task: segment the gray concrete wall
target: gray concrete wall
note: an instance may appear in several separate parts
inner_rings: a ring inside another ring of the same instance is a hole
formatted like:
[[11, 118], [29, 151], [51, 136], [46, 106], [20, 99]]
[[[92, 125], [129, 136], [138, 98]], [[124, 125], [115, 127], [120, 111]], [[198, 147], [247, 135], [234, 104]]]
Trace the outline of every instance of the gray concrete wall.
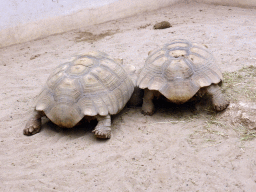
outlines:
[[203, 3], [219, 5], [232, 6], [248, 8], [256, 8], [256, 0], [194, 0], [199, 3]]
[[63, 32], [78, 28], [101, 23], [108, 21], [133, 15], [142, 12], [157, 9], [171, 5], [182, 1], [186, 2], [195, 1], [199, 3], [205, 3], [254, 8], [256, 8], [256, 0], [0, 0], [0, 47], [2, 47], [35, 39], [44, 37], [49, 35]]
[[0, 47], [7, 46], [13, 44], [20, 43], [50, 35], [67, 31], [112, 20], [129, 16], [142, 12], [156, 9], [168, 6], [183, 0], [114, 0], [35, 0], [2, 0], [0, 3]]

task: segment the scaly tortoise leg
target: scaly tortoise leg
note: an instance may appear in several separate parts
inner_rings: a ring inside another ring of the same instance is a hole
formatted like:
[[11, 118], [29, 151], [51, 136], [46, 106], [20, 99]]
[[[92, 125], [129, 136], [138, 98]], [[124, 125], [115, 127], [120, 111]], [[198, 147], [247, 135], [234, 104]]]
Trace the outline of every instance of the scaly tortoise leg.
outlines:
[[93, 131], [96, 137], [98, 138], [105, 139], [109, 139], [111, 136], [111, 119], [110, 115], [106, 115], [108, 116], [97, 116], [96, 119], [98, 120], [98, 124], [97, 125]]
[[145, 115], [153, 115], [153, 114], [155, 110], [154, 103], [153, 104], [154, 95], [154, 91], [147, 89], [146, 90], [145, 88], [144, 93], [142, 108], [142, 113]]
[[221, 88], [220, 89], [219, 85], [213, 84], [209, 86], [206, 91], [207, 91], [207, 92], [212, 98], [212, 102], [213, 106], [216, 111], [221, 111], [227, 108], [230, 102], [228, 101], [222, 93]]
[[33, 135], [39, 132], [40, 132], [41, 128], [41, 117], [45, 116], [44, 112], [40, 111], [37, 111], [35, 109], [32, 115], [26, 124], [26, 125], [23, 131], [23, 134], [29, 136]]

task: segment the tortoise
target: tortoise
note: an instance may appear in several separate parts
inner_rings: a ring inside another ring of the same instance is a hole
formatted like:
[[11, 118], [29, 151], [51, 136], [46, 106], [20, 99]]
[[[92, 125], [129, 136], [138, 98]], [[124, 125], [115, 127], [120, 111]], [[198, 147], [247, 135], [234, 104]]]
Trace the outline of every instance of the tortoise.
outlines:
[[60, 65], [51, 73], [46, 83], [38, 97], [36, 102], [35, 109], [31, 117], [28, 121], [23, 131], [24, 135], [32, 135], [38, 133], [41, 129], [41, 117], [46, 116], [55, 124], [61, 127], [67, 128], [71, 128], [78, 124], [84, 118], [88, 120], [97, 119], [98, 123], [93, 131], [96, 137], [99, 138], [106, 139], [111, 137], [111, 115], [117, 114], [121, 110], [122, 110], [132, 95], [134, 88], [134, 83], [122, 65], [105, 53], [97, 51], [94, 51], [76, 55], [68, 62]]
[[180, 39], [182, 40], [176, 40], [166, 44], [154, 51], [149, 52], [148, 58], [146, 59], [145, 64], [138, 77], [137, 84], [138, 88], [144, 89], [144, 94], [142, 108], [142, 114], [151, 115], [154, 113], [154, 109], [153, 98], [162, 95], [169, 101], [178, 104], [182, 104], [190, 100], [196, 96], [202, 97], [205, 94], [209, 94], [214, 108], [217, 111], [223, 111], [229, 104], [229, 102], [222, 93], [220, 86], [222, 83], [223, 77], [221, 71], [216, 65], [216, 61], [211, 53], [202, 45], [196, 43], [192, 43], [186, 40]]

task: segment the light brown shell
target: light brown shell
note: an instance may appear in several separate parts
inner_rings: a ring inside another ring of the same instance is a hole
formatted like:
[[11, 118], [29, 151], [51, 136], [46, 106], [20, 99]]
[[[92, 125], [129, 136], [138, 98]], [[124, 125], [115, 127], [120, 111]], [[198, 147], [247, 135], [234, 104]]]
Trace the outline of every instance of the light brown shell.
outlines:
[[61, 126], [57, 119], [66, 115], [71, 123], [62, 123], [63, 125], [70, 124], [69, 127], [71, 127], [85, 116], [94, 116], [99, 115], [104, 116], [118, 113], [126, 104], [132, 95], [134, 88], [133, 83], [126, 72], [121, 65], [104, 53], [100, 52], [91, 52], [75, 56], [71, 61], [58, 66], [49, 77], [46, 84], [38, 98], [36, 106], [36, 110], [40, 111], [44, 111], [47, 117], [56, 124]]
[[199, 45], [195, 43], [191, 43], [186, 40], [177, 40], [165, 45], [159, 49], [150, 53], [140, 74], [137, 81], [138, 86], [143, 89], [147, 88], [150, 90], [156, 90], [163, 94], [166, 98], [175, 103], [183, 103], [190, 99], [197, 93], [200, 88], [208, 86], [212, 84], [217, 84], [221, 82], [223, 77], [221, 71], [217, 66], [214, 58], [210, 52], [203, 46]]

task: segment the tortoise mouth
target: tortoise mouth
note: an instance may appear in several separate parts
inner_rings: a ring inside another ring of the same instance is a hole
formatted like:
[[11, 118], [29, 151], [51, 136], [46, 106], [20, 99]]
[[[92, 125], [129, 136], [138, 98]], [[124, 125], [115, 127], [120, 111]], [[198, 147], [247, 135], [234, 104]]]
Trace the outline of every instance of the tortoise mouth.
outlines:
[[54, 106], [50, 111], [46, 113], [46, 115], [52, 122], [61, 127], [66, 128], [71, 128], [75, 126], [76, 124], [80, 122], [83, 117], [79, 111], [79, 109], [78, 109], [73, 106], [65, 104], [59, 104], [55, 106]]

